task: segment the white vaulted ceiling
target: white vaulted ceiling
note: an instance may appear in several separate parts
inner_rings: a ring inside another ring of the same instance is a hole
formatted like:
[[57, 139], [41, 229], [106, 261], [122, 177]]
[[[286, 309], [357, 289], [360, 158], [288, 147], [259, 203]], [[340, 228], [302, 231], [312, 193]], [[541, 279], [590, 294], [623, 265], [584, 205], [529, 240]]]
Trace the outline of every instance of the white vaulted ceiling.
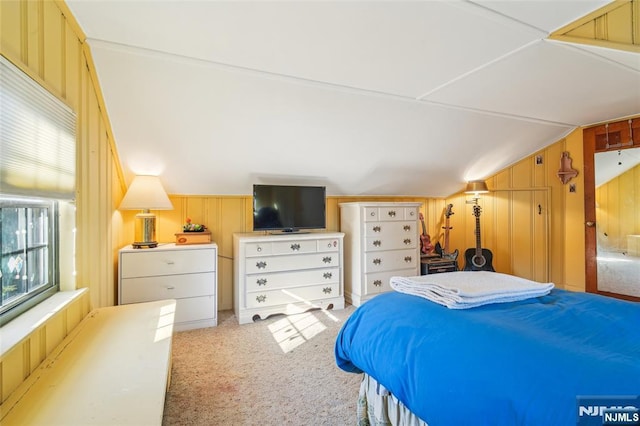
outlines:
[[325, 184], [329, 195], [395, 195], [446, 196], [461, 190], [466, 180], [486, 177], [564, 137], [575, 127], [640, 113], [640, 54], [547, 40], [549, 33], [605, 5], [605, 1], [368, 1], [134, 1], [67, 0], [68, 5], [87, 37], [127, 181], [135, 174], [160, 174], [169, 194], [250, 194], [252, 183]]

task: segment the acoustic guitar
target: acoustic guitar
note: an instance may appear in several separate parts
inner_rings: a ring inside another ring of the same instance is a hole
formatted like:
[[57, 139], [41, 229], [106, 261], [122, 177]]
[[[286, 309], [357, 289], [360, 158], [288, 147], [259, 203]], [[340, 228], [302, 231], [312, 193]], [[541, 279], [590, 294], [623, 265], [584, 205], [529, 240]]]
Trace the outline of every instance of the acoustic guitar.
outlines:
[[473, 213], [476, 219], [475, 236], [476, 234], [476, 247], [467, 249], [465, 252], [465, 265], [463, 269], [465, 271], [487, 271], [496, 272], [492, 265], [492, 252], [488, 249], [481, 247], [480, 224], [480, 216], [481, 210], [480, 206], [475, 205], [473, 209]]
[[426, 232], [426, 228], [423, 215], [420, 211], [419, 216], [419, 220], [421, 221], [422, 229], [422, 233], [420, 236], [421, 249], [421, 253], [428, 254], [433, 252], [434, 248], [431, 242], [430, 237]]
[[449, 252], [449, 230], [453, 229], [450, 225], [450, 216], [454, 214], [452, 210], [453, 204], [448, 204], [444, 213], [445, 217], [444, 236], [444, 248], [440, 245], [440, 241], [436, 243], [435, 251], [444, 259], [451, 260], [457, 260], [459, 253], [457, 249], [453, 252]]

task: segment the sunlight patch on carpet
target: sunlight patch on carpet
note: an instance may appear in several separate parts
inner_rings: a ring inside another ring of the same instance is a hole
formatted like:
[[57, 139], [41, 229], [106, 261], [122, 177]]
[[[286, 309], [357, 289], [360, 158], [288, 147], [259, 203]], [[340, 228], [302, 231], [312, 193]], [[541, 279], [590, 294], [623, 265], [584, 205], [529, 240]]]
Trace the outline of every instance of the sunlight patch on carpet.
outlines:
[[312, 312], [303, 314], [290, 315], [269, 325], [269, 329], [272, 335], [283, 351], [285, 353], [289, 352], [297, 347], [310, 340], [327, 328]]

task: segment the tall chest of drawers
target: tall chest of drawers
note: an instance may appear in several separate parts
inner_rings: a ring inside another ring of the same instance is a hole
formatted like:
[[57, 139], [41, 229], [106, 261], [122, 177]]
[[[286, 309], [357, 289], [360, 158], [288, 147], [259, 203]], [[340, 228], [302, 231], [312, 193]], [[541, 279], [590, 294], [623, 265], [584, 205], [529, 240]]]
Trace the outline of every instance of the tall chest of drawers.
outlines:
[[217, 244], [178, 245], [169, 243], [150, 249], [134, 249], [130, 246], [124, 248], [119, 251], [119, 291], [118, 297], [119, 305], [167, 299], [176, 299], [176, 309], [174, 323], [174, 330], [179, 331], [197, 328], [217, 326]]
[[345, 233], [345, 300], [356, 307], [378, 294], [391, 290], [389, 279], [393, 276], [418, 276], [420, 269], [418, 214], [420, 203], [400, 202], [378, 202], [374, 203], [354, 202], [355, 203], [340, 203], [340, 214], [341, 232]]
[[234, 234], [234, 312], [240, 324], [248, 323], [257, 319], [263, 319], [273, 314], [290, 314], [303, 312], [313, 308], [327, 308], [340, 309], [344, 308], [343, 278], [343, 240], [344, 234], [331, 232], [314, 232], [306, 234], [280, 235], [271, 235], [250, 233]]

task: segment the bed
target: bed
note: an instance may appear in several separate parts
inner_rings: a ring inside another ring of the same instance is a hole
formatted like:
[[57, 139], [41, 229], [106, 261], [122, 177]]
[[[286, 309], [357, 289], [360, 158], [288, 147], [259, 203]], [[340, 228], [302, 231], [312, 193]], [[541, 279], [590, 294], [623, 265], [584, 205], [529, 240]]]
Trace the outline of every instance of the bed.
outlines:
[[[586, 293], [573, 292], [552, 288], [545, 295], [498, 303], [489, 303], [466, 309], [454, 309], [419, 296], [394, 291], [378, 295], [356, 309], [340, 330], [335, 343], [335, 356], [338, 367], [346, 372], [364, 374], [358, 404], [359, 424], [374, 424], [382, 418], [392, 418], [391, 424], [462, 425], [466, 424], [517, 425], [577, 425], [578, 417], [592, 415], [588, 397], [601, 404], [601, 398], [622, 397], [637, 409], [640, 398], [640, 304]], [[459, 276], [472, 283], [478, 272], [455, 272]]]

